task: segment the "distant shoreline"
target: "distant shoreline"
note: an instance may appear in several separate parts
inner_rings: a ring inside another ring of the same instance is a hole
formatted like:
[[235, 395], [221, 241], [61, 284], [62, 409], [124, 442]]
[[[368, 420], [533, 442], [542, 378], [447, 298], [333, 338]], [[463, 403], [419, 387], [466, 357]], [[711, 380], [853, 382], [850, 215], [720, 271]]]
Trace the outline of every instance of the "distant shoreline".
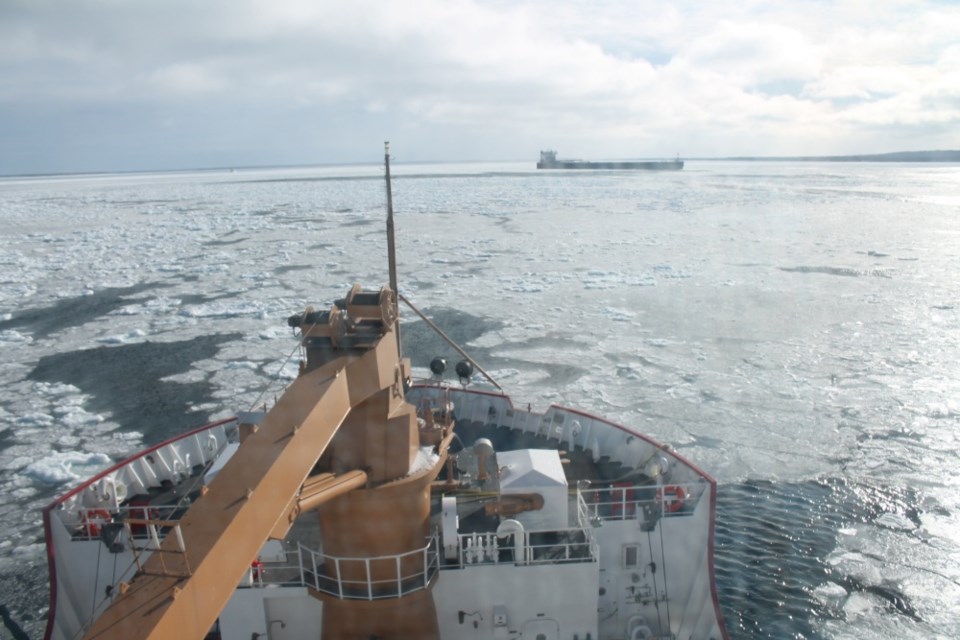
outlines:
[[810, 161], [833, 162], [940, 162], [960, 162], [960, 150], [930, 150], [926, 151], [897, 152], [878, 154], [867, 154], [824, 156], [784, 156], [780, 157], [764, 156], [743, 156], [721, 157], [687, 158], [691, 160], [706, 161]]

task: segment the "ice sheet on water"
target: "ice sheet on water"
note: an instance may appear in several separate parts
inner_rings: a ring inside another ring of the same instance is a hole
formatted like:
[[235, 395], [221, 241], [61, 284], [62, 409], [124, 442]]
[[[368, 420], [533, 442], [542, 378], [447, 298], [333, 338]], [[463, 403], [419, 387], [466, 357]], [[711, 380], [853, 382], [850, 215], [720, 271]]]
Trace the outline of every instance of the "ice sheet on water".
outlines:
[[857, 620], [869, 616], [870, 614], [883, 608], [885, 603], [878, 597], [869, 593], [855, 592], [847, 598], [843, 608], [844, 614], [848, 620]]
[[884, 567], [881, 559], [856, 551], [842, 548], [838, 548], [827, 557], [826, 562], [841, 574], [855, 577], [865, 584], [877, 584], [883, 581], [884, 573]]
[[38, 382], [34, 384], [34, 389], [38, 394], [48, 396], [67, 396], [76, 394], [80, 394], [80, 389], [73, 385], [62, 383]]
[[472, 339], [469, 343], [469, 347], [476, 349], [491, 349], [500, 345], [504, 342], [504, 338], [500, 331], [490, 331]]
[[260, 367], [259, 363], [248, 361], [227, 361], [223, 366], [228, 369], [245, 369], [253, 371], [257, 371]]
[[10, 490], [8, 488], [9, 496], [13, 501], [21, 502], [34, 496], [39, 492], [35, 487], [17, 487]]
[[536, 293], [541, 292], [548, 288], [551, 284], [546, 276], [534, 274], [526, 274], [522, 276], [500, 276], [498, 279], [499, 286], [504, 290], [520, 293]]
[[189, 411], [197, 413], [202, 412], [207, 414], [211, 414], [217, 410], [221, 409], [221, 405], [219, 403], [207, 402], [209, 403], [193, 404], [189, 405]]
[[62, 436], [55, 441], [57, 445], [63, 448], [75, 448], [80, 444], [81, 440], [77, 435], [72, 434], [68, 434]]
[[221, 409], [209, 413], [210, 422], [222, 420], [234, 417], [237, 415], [237, 410], [234, 406], [241, 406], [245, 409], [249, 409], [249, 405], [241, 405], [217, 405], [222, 407]]
[[263, 340], [272, 340], [281, 337], [290, 337], [291, 335], [290, 329], [286, 327], [272, 325], [269, 327], [258, 332], [258, 337]]
[[148, 334], [143, 329], [135, 329], [123, 334], [117, 334], [101, 337], [96, 340], [99, 343], [109, 345], [129, 344], [139, 342]]
[[3, 465], [4, 469], [11, 470], [16, 470], [24, 468], [33, 463], [34, 459], [28, 456], [17, 456], [8, 461]]
[[202, 382], [207, 379], [208, 373], [202, 370], [196, 369], [192, 369], [182, 373], [166, 376], [159, 379], [162, 382], [174, 382], [184, 384], [188, 384]]
[[132, 303], [111, 311], [109, 315], [153, 315], [164, 314], [172, 312], [179, 308], [182, 303], [180, 298], [161, 297], [152, 298], [144, 302]]
[[250, 316], [265, 318], [269, 316], [272, 305], [261, 302], [253, 302], [236, 299], [220, 300], [208, 303], [187, 306], [181, 309], [180, 315], [195, 318], [237, 317]]
[[[503, 383], [508, 382], [512, 385], [516, 381], [521, 380], [521, 370], [514, 368], [500, 368], [487, 371], [498, 383]], [[477, 375], [476, 378], [481, 381], [486, 381], [482, 375]]]
[[231, 270], [230, 264], [222, 263], [220, 264], [205, 264], [196, 266], [189, 269], [189, 273], [194, 274], [208, 275], [218, 273], [225, 273]]
[[630, 364], [618, 364], [616, 367], [616, 376], [622, 378], [633, 381], [641, 380], [644, 378], [642, 370], [639, 366]]
[[182, 315], [175, 315], [173, 316], [155, 316], [150, 322], [151, 328], [154, 332], [167, 331], [176, 331], [199, 325], [198, 318]]
[[26, 466], [23, 470], [24, 474], [43, 484], [60, 484], [75, 481], [85, 477], [90, 477], [109, 465], [111, 461], [110, 457], [102, 453], [91, 453], [76, 451], [67, 451], [65, 452], [53, 452], [45, 457]]
[[692, 277], [689, 273], [684, 270], [674, 268], [672, 265], [666, 264], [653, 265], [652, 269], [657, 278], [684, 279]]
[[612, 320], [618, 322], [628, 322], [634, 318], [636, 314], [626, 309], [610, 307], [605, 307], [603, 310], [603, 314]]
[[586, 289], [609, 289], [625, 283], [626, 279], [624, 275], [620, 272], [591, 270], [581, 275], [580, 279]]
[[32, 412], [19, 416], [15, 421], [15, 425], [28, 427], [33, 426], [45, 427], [54, 423], [54, 417], [46, 413], [38, 412]]
[[940, 419], [956, 417], [960, 411], [949, 401], [943, 402], [931, 403], [926, 406], [924, 412], [926, 416], [931, 418]]
[[293, 380], [297, 378], [299, 374], [299, 362], [294, 360], [286, 360], [279, 370], [276, 370], [272, 364], [269, 368], [270, 374], [272, 378], [283, 380]]
[[580, 280], [584, 288], [590, 290], [606, 290], [619, 288], [624, 286], [635, 287], [656, 286], [656, 277], [646, 273], [628, 274], [618, 271], [591, 270], [580, 275]]
[[885, 512], [878, 517], [875, 522], [879, 526], [888, 529], [903, 531], [911, 531], [917, 528], [912, 521], [902, 514], [889, 512]]
[[64, 411], [58, 416], [58, 421], [68, 427], [75, 429], [79, 429], [96, 425], [104, 421], [104, 417], [102, 415], [90, 413], [81, 408], [72, 408], [72, 409]]
[[818, 601], [830, 610], [841, 610], [848, 595], [847, 590], [842, 586], [833, 582], [827, 582], [815, 588], [813, 594]]
[[[24, 284], [4, 283], [0, 285], [0, 300], [7, 300], [22, 301], [37, 294], [37, 286], [33, 284]], [[12, 313], [6, 313], [1, 320], [8, 320], [12, 318]], [[23, 279], [26, 275], [21, 275], [17, 280]]]
[[25, 560], [31, 558], [40, 558], [44, 553], [47, 546], [43, 543], [36, 543], [15, 547], [12, 552], [13, 556], [18, 559]]
[[645, 338], [644, 343], [648, 345], [653, 347], [664, 348], [675, 346], [683, 344], [682, 342], [676, 341], [671, 340], [663, 338]]
[[[50, 400], [50, 412], [55, 415], [54, 426], [65, 426], [72, 429], [79, 429], [101, 423], [105, 419], [102, 415], [89, 412], [83, 406], [89, 398], [83, 394], [71, 395], [59, 388], [59, 393], [48, 394], [53, 396]], [[64, 388], [70, 388], [70, 385], [63, 385]]]
[[0, 332], [0, 345], [5, 343], [9, 344], [18, 343], [29, 343], [33, 342], [33, 338], [29, 335], [15, 330], [5, 330]]
[[136, 431], [123, 431], [110, 429], [119, 429], [119, 425], [105, 423], [100, 430], [107, 430], [109, 437], [97, 437], [96, 446], [100, 454], [115, 460], [127, 458], [134, 452], [143, 448], [143, 434]]

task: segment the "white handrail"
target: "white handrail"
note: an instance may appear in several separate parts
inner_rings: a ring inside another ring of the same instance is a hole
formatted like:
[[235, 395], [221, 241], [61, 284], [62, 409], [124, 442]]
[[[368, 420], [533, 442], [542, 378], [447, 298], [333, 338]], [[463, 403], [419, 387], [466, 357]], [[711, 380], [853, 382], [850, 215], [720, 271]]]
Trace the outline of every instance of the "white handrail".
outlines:
[[634, 519], [645, 510], [651, 510], [659, 517], [679, 517], [692, 515], [705, 491], [705, 483], [668, 483], [664, 485], [651, 484], [621, 485], [595, 489], [582, 489], [580, 493], [586, 504], [588, 517], [608, 521]]
[[[373, 600], [399, 597], [426, 588], [439, 569], [439, 548], [437, 536], [433, 535], [424, 547], [400, 554], [375, 557], [332, 557], [298, 543], [298, 581], [280, 581], [284, 584], [300, 584], [342, 599], [352, 599]], [[393, 559], [395, 574], [382, 579], [374, 579], [371, 565], [376, 562], [379, 566]], [[365, 574], [361, 579], [347, 579], [343, 577], [343, 569], [351, 563], [361, 563]], [[404, 573], [404, 559], [418, 557], [421, 562], [407, 568]], [[332, 561], [333, 567], [332, 575], [324, 572], [323, 564]], [[283, 573], [283, 567], [276, 567], [272, 570], [277, 574]], [[304, 563], [304, 553], [309, 557], [309, 561]]]

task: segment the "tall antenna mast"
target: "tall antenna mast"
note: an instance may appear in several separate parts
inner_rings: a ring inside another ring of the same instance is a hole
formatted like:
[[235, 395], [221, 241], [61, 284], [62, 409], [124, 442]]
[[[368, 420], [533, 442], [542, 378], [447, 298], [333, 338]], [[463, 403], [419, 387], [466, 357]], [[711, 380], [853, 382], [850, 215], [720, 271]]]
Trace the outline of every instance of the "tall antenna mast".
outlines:
[[[385, 158], [386, 180], [387, 208], [387, 234], [388, 254], [389, 276], [389, 285], [395, 296], [395, 312], [399, 316], [399, 296], [397, 276], [394, 221], [393, 217], [392, 194], [390, 167], [389, 141], [385, 141]], [[399, 322], [397, 325], [397, 339], [398, 351], [400, 348]]]
[[390, 164], [389, 141], [385, 141], [386, 195], [387, 193], [387, 234], [388, 250], [389, 272], [389, 284], [394, 293], [398, 293], [395, 245], [395, 235], [393, 214]]

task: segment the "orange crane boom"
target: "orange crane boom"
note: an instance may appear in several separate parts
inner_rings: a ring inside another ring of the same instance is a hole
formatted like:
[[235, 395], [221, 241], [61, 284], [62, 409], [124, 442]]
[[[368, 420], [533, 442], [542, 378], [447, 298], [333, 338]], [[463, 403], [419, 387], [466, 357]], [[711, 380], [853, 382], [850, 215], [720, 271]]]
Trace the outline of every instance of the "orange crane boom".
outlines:
[[[322, 355], [305, 364], [302, 372], [181, 519], [182, 549], [176, 535], [168, 535], [139, 571], [86, 633], [88, 639], [202, 638], [210, 630], [267, 539], [283, 539], [301, 510], [314, 508], [353, 490], [389, 480], [382, 469], [394, 469], [418, 447], [415, 410], [402, 399], [409, 365], [400, 358], [396, 330], [395, 299], [388, 288], [377, 294], [364, 294], [354, 287], [343, 308], [334, 307], [330, 313], [301, 326], [305, 345], [325, 340]], [[353, 466], [321, 475], [310, 475], [329, 446], [332, 456]], [[390, 461], [381, 463], [370, 459], [370, 451]], [[345, 424], [339, 444], [330, 445]], [[407, 451], [397, 450], [398, 440]], [[350, 413], [360, 408], [355, 418]]]

